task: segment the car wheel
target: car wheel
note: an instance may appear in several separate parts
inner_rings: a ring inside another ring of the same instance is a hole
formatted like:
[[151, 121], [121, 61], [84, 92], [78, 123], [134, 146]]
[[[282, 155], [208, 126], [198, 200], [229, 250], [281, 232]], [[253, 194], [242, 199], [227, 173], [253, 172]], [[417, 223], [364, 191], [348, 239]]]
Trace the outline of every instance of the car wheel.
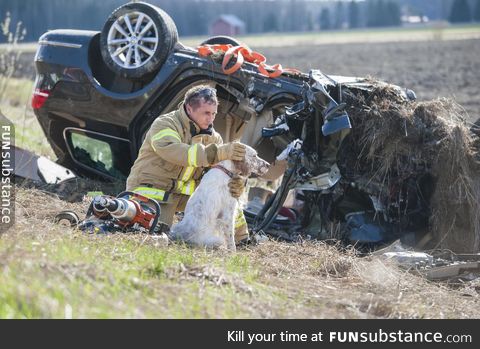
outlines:
[[138, 79], [155, 71], [164, 63], [178, 39], [178, 33], [175, 25], [170, 16], [160, 9], [151, 4], [141, 3], [129, 3], [118, 8], [109, 16], [102, 30], [100, 39], [102, 56], [105, 63], [111, 70], [125, 78]]
[[225, 44], [229, 44], [233, 46], [239, 46], [243, 44], [239, 41], [231, 37], [227, 36], [215, 36], [209, 38], [200, 44], [201, 45], [208, 45]]

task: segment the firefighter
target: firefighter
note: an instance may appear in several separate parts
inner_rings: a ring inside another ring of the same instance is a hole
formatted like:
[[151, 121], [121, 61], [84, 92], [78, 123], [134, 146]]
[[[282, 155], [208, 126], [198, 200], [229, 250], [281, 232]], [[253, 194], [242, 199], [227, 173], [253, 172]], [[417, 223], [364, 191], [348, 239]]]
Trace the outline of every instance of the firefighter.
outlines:
[[[244, 160], [246, 148], [243, 144], [236, 142], [223, 144], [222, 138], [213, 128], [213, 122], [217, 113], [218, 102], [215, 88], [204, 85], [194, 87], [187, 91], [183, 101], [176, 111], [157, 117], [147, 133], [136, 160], [127, 179], [127, 189], [156, 200], [161, 204], [161, 221], [171, 226], [175, 212], [183, 211], [188, 200], [198, 184], [205, 169], [220, 161], [229, 159], [239, 161]], [[240, 208], [235, 219], [235, 239], [237, 243], [248, 240], [249, 236], [246, 222], [243, 212]], [[234, 176], [229, 183], [229, 188], [232, 196], [237, 198], [244, 192], [245, 178]]]

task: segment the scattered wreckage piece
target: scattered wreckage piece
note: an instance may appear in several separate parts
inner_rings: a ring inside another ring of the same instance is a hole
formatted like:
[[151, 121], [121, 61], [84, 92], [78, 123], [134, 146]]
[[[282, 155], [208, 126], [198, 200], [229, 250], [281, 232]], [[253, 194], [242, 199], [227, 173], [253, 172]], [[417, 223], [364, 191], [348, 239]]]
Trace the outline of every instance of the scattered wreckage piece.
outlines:
[[424, 252], [406, 251], [398, 251], [396, 252], [385, 252], [382, 256], [389, 260], [394, 260], [398, 264], [405, 268], [418, 267], [424, 265], [432, 265], [433, 261], [433, 256], [430, 255]]
[[15, 166], [14, 173], [17, 183], [27, 180], [42, 185], [58, 185], [71, 179], [76, 178], [76, 176], [73, 171], [62, 166], [54, 162], [43, 156], [38, 156], [27, 150], [14, 146], [13, 145], [15, 157]]
[[89, 195], [101, 192], [112, 193], [116, 193], [123, 189], [124, 183], [108, 183], [83, 178], [77, 175], [70, 169], [58, 164], [43, 156], [36, 155], [30, 151], [14, 146], [13, 146], [15, 159], [14, 178], [16, 185], [28, 188], [35, 188], [56, 195], [63, 200], [71, 202], [77, 202], [81, 201], [85, 195]]
[[422, 276], [431, 281], [441, 281], [464, 280], [470, 281], [476, 279], [480, 279], [480, 254], [456, 254], [450, 251], [438, 250], [434, 250], [429, 253], [423, 252], [412, 251], [402, 245], [399, 239], [381, 250], [374, 251], [371, 255], [383, 258], [389, 261], [392, 261], [400, 267], [418, 275]]
[[461, 279], [465, 277], [471, 280], [480, 278], [480, 255], [471, 255], [472, 260], [462, 260], [464, 261], [442, 259], [423, 252], [403, 251], [397, 252], [386, 252], [381, 256], [388, 260], [392, 260], [401, 267], [424, 277], [432, 281], [442, 281], [456, 279]]
[[480, 262], [457, 262], [457, 263], [444, 266], [435, 267], [428, 269], [423, 270], [422, 273], [427, 279], [434, 281], [446, 280], [458, 277], [461, 277], [466, 274], [476, 274], [475, 278], [480, 278]]

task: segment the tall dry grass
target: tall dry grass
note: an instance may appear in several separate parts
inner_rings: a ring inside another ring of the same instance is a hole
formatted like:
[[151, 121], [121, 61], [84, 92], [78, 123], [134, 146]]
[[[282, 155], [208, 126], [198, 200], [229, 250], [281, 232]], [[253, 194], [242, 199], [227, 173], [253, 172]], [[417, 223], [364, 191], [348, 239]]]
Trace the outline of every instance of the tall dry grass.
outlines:
[[0, 24], [1, 35], [3, 36], [3, 40], [0, 40], [0, 42], [6, 41], [6, 44], [1, 46], [0, 51], [0, 101], [4, 100], [9, 82], [18, 66], [22, 51], [19, 47], [19, 43], [23, 40], [26, 34], [26, 30], [23, 26], [22, 22], [20, 21], [14, 25], [12, 22], [10, 13], [7, 11], [5, 18]]

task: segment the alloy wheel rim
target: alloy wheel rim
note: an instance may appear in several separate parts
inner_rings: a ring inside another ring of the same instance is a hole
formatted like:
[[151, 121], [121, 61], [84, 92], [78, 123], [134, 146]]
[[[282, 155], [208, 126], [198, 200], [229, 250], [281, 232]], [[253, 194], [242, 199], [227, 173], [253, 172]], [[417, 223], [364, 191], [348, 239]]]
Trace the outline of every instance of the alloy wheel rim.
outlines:
[[131, 12], [117, 18], [117, 19], [110, 28], [107, 39], [108, 50], [111, 58], [118, 65], [123, 68], [130, 69], [135, 69], [141, 67], [151, 60], [157, 50], [159, 38], [156, 26], [152, 19], [144, 13], [138, 12]]

